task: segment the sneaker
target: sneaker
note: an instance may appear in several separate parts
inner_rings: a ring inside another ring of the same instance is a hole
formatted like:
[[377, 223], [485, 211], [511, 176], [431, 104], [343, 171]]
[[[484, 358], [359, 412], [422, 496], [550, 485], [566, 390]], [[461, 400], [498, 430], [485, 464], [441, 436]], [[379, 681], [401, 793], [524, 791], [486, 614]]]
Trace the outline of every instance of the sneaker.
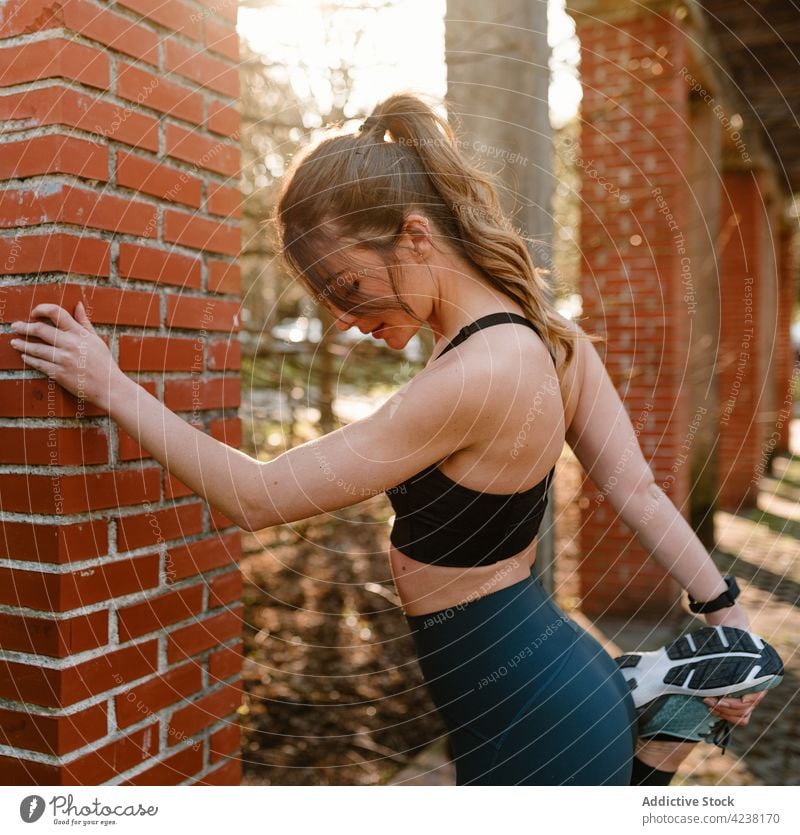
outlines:
[[665, 736], [688, 741], [707, 741], [723, 748], [727, 746], [732, 728], [730, 723], [713, 714], [702, 699], [717, 696], [738, 696], [778, 686], [783, 677], [783, 664], [776, 651], [759, 636], [741, 629], [723, 626], [712, 626], [699, 629], [682, 636], [657, 651], [621, 655], [616, 661], [627, 682], [638, 713], [639, 737]]

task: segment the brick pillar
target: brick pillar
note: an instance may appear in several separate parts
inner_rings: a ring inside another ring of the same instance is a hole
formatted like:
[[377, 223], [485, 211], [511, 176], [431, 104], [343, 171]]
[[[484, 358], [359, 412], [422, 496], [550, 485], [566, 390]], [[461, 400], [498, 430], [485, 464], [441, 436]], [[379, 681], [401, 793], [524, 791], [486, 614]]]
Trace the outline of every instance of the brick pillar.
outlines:
[[778, 241], [778, 305], [776, 357], [776, 403], [777, 411], [770, 438], [771, 450], [770, 459], [775, 453], [788, 454], [789, 446], [790, 422], [793, 416], [793, 397], [794, 383], [800, 366], [795, 366], [794, 350], [790, 337], [790, 330], [795, 301], [798, 295], [797, 290], [796, 265], [794, 254], [795, 227], [787, 225], [781, 229]]
[[10, 0], [0, 7], [0, 119], [4, 124], [0, 177], [0, 538], [0, 781], [4, 784], [239, 784], [239, 732], [235, 712], [241, 701], [241, 620], [240, 531], [175, 480], [103, 414], [23, 364], [9, 344], [8, 322], [28, 318], [34, 304], [54, 301], [72, 312], [79, 297], [123, 370], [187, 420], [229, 444], [240, 446], [239, 396], [239, 144], [236, 4], [225, 0], [120, 0], [114, 4], [91, 0]]
[[[690, 160], [689, 87], [678, 71], [686, 65], [688, 37], [677, 19], [629, 4], [596, 3], [584, 0], [567, 4], [577, 23], [580, 41], [583, 90], [581, 147], [573, 152], [582, 174], [581, 281], [586, 329], [607, 337], [598, 349], [626, 407], [657, 482], [684, 513], [690, 484], [690, 467], [680, 458], [691, 416], [691, 392], [685, 381], [690, 340], [690, 309], [681, 269], [688, 256], [690, 189], [685, 176]], [[661, 618], [679, 598], [679, 586], [647, 555], [604, 497], [604, 486], [585, 480], [583, 484], [580, 573], [583, 609], [588, 613]], [[600, 12], [613, 5], [613, 13], [607, 21]]]
[[764, 275], [764, 247], [768, 240], [763, 199], [756, 170], [733, 170], [723, 173], [719, 257], [722, 288], [719, 369], [720, 411], [719, 458], [719, 506], [732, 511], [755, 506], [758, 489], [758, 477], [763, 467], [764, 428], [761, 403], [767, 382], [764, 351], [764, 340], [759, 327], [763, 283], [772, 277]]

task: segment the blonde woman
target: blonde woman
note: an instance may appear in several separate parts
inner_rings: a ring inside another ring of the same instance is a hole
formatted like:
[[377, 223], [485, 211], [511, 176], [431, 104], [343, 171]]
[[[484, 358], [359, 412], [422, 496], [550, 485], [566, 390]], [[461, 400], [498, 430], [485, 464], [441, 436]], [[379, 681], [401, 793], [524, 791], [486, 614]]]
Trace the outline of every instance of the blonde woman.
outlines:
[[[504, 216], [492, 182], [465, 158], [449, 125], [415, 96], [399, 94], [381, 103], [356, 133], [329, 137], [300, 155], [287, 176], [275, 217], [287, 264], [344, 329], [355, 326], [400, 351], [426, 322], [438, 338], [429, 364], [372, 415], [262, 463], [195, 430], [120, 371], [80, 305], [73, 316], [57, 305], [40, 305], [31, 314], [54, 323], [19, 323], [18, 330], [44, 342], [17, 344], [28, 364], [101, 407], [175, 476], [246, 530], [257, 530], [345, 507], [385, 491], [396, 511], [388, 556], [430, 692], [448, 727], [459, 784], [666, 784], [689, 749], [719, 720], [744, 725], [763, 692], [706, 706], [701, 697], [741, 692], [763, 649], [748, 643], [750, 667], [717, 690], [700, 685], [684, 693], [702, 713], [693, 727], [679, 730], [651, 715], [645, 740], [637, 740], [637, 706], [629, 691], [646, 660], [654, 670], [670, 655], [629, 656], [620, 667], [546, 595], [531, 571], [536, 537], [559, 455], [566, 440], [596, 484], [615, 484], [607, 498], [657, 561], [698, 601], [708, 602], [707, 623], [748, 629], [748, 619], [687, 522], [657, 486], [640, 450], [631, 423], [589, 337], [551, 308], [523, 241]], [[657, 686], [650, 688], [649, 704], [675, 696]], [[747, 633], [709, 631], [720, 639]], [[616, 472], [624, 450], [629, 451], [624, 469]], [[638, 523], [648, 505], [648, 525]]]

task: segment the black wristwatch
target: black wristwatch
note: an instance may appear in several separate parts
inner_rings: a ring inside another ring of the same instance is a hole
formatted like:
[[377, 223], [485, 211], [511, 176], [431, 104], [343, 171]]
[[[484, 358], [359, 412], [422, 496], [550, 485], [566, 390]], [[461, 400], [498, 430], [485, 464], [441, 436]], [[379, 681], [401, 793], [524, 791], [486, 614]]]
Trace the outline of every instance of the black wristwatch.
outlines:
[[712, 600], [704, 602], [699, 602], [695, 600], [689, 594], [689, 607], [690, 611], [696, 614], [708, 614], [726, 608], [733, 606], [736, 599], [741, 593], [735, 578], [731, 575], [724, 575], [724, 579], [728, 587], [727, 590]]

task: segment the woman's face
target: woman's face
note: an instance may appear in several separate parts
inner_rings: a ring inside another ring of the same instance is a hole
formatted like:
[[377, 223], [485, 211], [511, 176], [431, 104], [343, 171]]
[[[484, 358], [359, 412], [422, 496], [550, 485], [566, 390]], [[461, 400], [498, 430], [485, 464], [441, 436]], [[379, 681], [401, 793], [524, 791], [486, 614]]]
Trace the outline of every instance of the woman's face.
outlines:
[[[318, 299], [328, 308], [335, 320], [336, 327], [343, 331], [356, 326], [364, 334], [372, 333], [375, 338], [384, 340], [388, 346], [398, 350], [404, 347], [421, 326], [420, 322], [413, 318], [404, 309], [389, 306], [397, 304], [388, 270], [378, 253], [361, 251], [349, 266], [341, 266], [331, 280], [335, 290], [328, 295], [321, 293]], [[398, 280], [398, 289], [403, 291], [403, 300], [421, 319], [425, 318], [425, 301], [430, 298], [418, 288], [409, 288], [408, 270], [403, 269]], [[335, 296], [353, 299], [353, 306], [346, 311], [338, 307]], [[383, 302], [387, 307], [383, 310], [370, 310], [370, 300], [375, 300], [379, 308]]]

